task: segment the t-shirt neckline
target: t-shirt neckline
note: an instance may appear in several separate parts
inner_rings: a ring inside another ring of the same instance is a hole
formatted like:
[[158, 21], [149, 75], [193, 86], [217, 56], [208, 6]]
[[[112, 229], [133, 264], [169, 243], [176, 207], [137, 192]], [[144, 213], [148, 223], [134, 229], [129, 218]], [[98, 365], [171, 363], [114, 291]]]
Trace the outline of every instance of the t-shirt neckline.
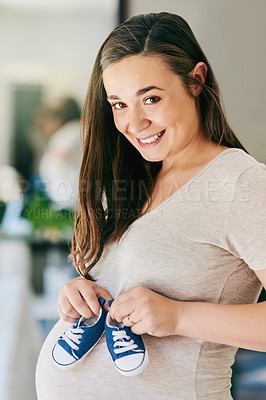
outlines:
[[156, 206], [156, 207], [142, 215], [133, 222], [134, 223], [137, 221], [139, 221], [155, 212], [162, 207], [169, 201], [179, 193], [203, 174], [221, 157], [229, 152], [237, 150], [241, 150], [242, 149], [234, 148], [229, 148], [222, 151], [204, 166], [193, 176], [184, 184], [168, 197]]

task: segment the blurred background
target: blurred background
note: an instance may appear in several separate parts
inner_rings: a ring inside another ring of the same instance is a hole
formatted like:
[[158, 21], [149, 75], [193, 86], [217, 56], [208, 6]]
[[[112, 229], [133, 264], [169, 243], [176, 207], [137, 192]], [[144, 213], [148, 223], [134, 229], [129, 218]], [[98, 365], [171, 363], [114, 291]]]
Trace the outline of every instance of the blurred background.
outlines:
[[[103, 40], [118, 23], [135, 14], [150, 12], [167, 11], [179, 14], [187, 20], [211, 63], [220, 86], [229, 122], [237, 135], [250, 153], [261, 162], [266, 162], [266, 122], [265, 103], [266, 79], [264, 71], [266, 60], [265, 44], [266, 40], [266, 29], [265, 24], [266, 0], [125, 0], [0, 0], [0, 231], [0, 305], [1, 309], [0, 336], [1, 349], [0, 366], [0, 400], [36, 400], [34, 385], [34, 371], [39, 350], [44, 339], [58, 317], [56, 306], [57, 293], [62, 285], [77, 274], [68, 260], [69, 247], [73, 226], [73, 211], [76, 199], [78, 174], [81, 158], [79, 135], [80, 112], [83, 104], [94, 59]], [[262, 353], [240, 350], [234, 367], [232, 391], [236, 400], [266, 400], [266, 355]], [[266, 298], [263, 292], [260, 300]]]

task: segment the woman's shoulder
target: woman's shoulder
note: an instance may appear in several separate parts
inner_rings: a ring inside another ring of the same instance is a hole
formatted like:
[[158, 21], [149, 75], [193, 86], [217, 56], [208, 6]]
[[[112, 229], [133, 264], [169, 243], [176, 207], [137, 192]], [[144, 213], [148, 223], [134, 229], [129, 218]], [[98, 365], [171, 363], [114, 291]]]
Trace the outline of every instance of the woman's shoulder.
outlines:
[[251, 155], [241, 149], [235, 148], [229, 148], [222, 152], [218, 157], [215, 164], [216, 168], [215, 168], [217, 174], [217, 170], [219, 170], [221, 175], [225, 178], [225, 177], [231, 179], [235, 181], [242, 177], [246, 177], [262, 179], [266, 179], [266, 168], [265, 164], [257, 160]]
[[266, 165], [244, 151], [240, 149], [231, 149], [227, 151], [223, 160], [223, 166], [224, 170], [222, 171], [223, 177], [223, 182], [226, 182], [226, 186], [230, 193], [231, 197], [232, 208], [233, 206], [240, 210], [241, 209], [248, 213], [253, 213], [255, 208], [261, 208], [265, 209], [266, 193]]

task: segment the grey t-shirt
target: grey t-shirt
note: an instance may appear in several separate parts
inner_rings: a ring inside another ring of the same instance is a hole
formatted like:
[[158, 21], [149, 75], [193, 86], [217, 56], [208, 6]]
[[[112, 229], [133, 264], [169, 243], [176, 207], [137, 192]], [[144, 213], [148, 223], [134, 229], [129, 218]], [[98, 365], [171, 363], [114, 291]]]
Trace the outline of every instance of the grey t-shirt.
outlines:
[[[142, 285], [173, 299], [185, 301], [200, 301], [235, 304], [256, 302], [262, 287], [253, 270], [266, 269], [265, 231], [266, 227], [266, 167], [240, 149], [227, 149], [221, 153], [183, 186], [153, 210], [136, 220], [125, 233], [119, 243], [108, 246], [92, 272], [98, 284], [104, 287], [114, 296], [133, 287]], [[121, 400], [131, 398], [138, 400], [148, 399], [155, 400], [169, 399], [188, 400], [231, 400], [230, 389], [231, 368], [237, 348], [179, 336], [159, 338], [144, 334], [143, 339], [148, 350], [150, 362], [146, 370], [140, 376], [128, 377], [120, 375], [115, 369], [107, 350], [104, 336], [82, 363], [69, 370], [62, 370], [52, 363], [51, 350], [58, 337], [70, 325], [60, 320], [48, 336], [40, 354], [36, 372], [38, 400], [96, 399]]]

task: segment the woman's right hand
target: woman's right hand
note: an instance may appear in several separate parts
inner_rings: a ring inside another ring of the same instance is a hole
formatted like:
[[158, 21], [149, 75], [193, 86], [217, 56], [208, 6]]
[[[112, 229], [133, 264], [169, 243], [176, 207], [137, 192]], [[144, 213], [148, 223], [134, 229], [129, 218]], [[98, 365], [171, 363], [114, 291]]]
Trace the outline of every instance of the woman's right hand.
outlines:
[[74, 323], [80, 316], [84, 316], [86, 318], [91, 318], [95, 315], [98, 315], [100, 311], [100, 305], [97, 297], [102, 297], [107, 300], [104, 305], [105, 310], [108, 311], [109, 307], [107, 302], [112, 299], [112, 296], [103, 288], [99, 286], [94, 282], [88, 280], [82, 277], [77, 277], [72, 280], [64, 285], [60, 290], [58, 297], [57, 305], [60, 318], [67, 322]]

